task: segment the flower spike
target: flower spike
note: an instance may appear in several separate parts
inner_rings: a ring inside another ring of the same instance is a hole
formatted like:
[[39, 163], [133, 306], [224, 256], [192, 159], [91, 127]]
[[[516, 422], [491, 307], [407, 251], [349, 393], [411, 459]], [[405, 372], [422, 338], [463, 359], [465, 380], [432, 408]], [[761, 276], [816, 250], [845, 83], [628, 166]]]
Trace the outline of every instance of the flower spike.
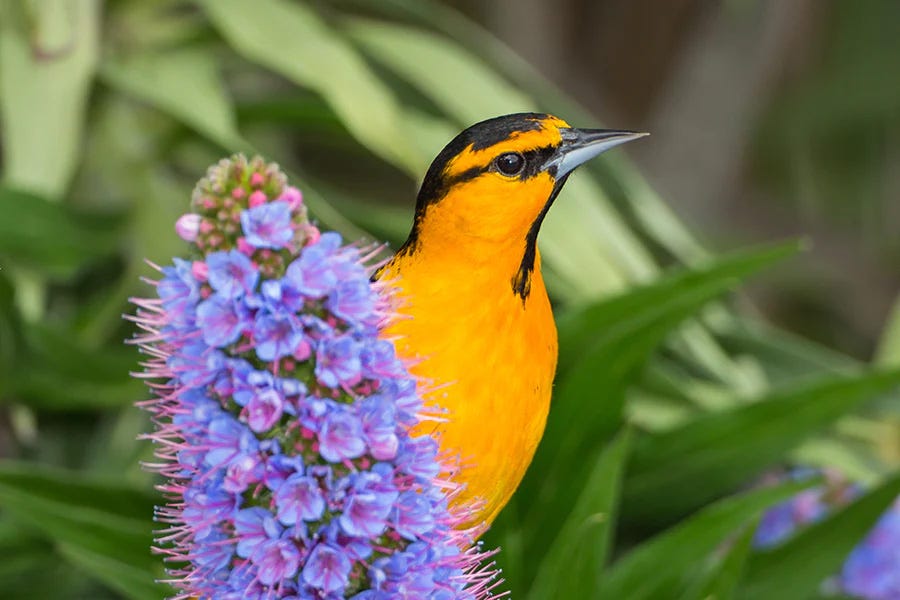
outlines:
[[154, 284], [158, 298], [134, 301], [139, 332], [134, 340], [148, 356], [138, 377], [146, 379], [155, 398], [139, 405], [151, 413], [156, 430], [144, 437], [156, 444], [158, 463], [147, 466], [167, 479], [159, 487], [169, 502], [156, 511], [158, 551], [165, 556], [176, 598], [273, 600], [286, 599], [490, 598], [499, 580], [489, 556], [475, 541], [480, 531], [460, 528], [470, 517], [470, 509], [451, 504], [458, 489], [445, 475], [455, 466], [441, 456], [432, 438], [411, 436], [411, 429], [425, 417], [415, 381], [379, 331], [392, 316], [388, 287], [369, 282], [373, 267], [366, 264], [372, 249], [343, 245], [338, 233], [321, 233], [309, 221], [300, 191], [289, 186], [278, 166], [238, 155], [214, 165], [194, 191], [190, 212], [179, 219], [175, 230], [191, 247], [192, 257], [160, 268], [162, 278]]

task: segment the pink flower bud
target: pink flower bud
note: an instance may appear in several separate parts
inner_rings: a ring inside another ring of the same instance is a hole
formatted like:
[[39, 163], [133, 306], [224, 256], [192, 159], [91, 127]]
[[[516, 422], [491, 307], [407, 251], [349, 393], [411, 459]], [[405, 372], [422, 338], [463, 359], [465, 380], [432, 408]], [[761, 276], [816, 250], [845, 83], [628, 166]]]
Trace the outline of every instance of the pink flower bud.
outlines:
[[207, 281], [208, 277], [208, 264], [204, 261], [193, 261], [191, 270], [193, 275], [198, 281], [203, 282]]
[[241, 237], [237, 239], [237, 249], [242, 253], [248, 256], [252, 256], [255, 250], [255, 249], [252, 245], [248, 243], [245, 237]]
[[307, 244], [314, 244], [318, 241], [321, 236], [319, 229], [313, 225], [310, 224], [302, 227], [302, 230], [305, 235], [307, 239]]
[[235, 188], [232, 192], [232, 197], [236, 200], [240, 200], [244, 198], [246, 194], [245, 190], [243, 188], [237, 187], [239, 188]]
[[267, 198], [264, 192], [259, 190], [252, 192], [249, 198], [249, 207], [252, 208], [263, 204], [267, 202]]
[[284, 190], [279, 199], [287, 202], [292, 212], [298, 209], [302, 205], [303, 199], [302, 192], [297, 188], [293, 186], [288, 186]]
[[265, 182], [265, 177], [262, 173], [254, 172], [251, 176], [250, 181], [250, 185], [257, 188], [262, 186]]
[[188, 242], [194, 242], [196, 239], [200, 229], [201, 221], [201, 216], [193, 213], [183, 214], [176, 222], [175, 229], [179, 237]]

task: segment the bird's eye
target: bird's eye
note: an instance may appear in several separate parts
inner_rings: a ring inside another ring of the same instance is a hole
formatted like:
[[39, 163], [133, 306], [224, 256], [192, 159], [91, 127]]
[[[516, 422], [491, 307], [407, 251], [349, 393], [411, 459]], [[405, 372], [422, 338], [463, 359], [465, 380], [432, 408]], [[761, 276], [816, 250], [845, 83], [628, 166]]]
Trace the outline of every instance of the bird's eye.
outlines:
[[509, 152], [500, 155], [495, 160], [495, 164], [498, 171], [502, 174], [508, 176], [514, 176], [519, 174], [525, 166], [525, 160], [521, 153], [513, 152]]

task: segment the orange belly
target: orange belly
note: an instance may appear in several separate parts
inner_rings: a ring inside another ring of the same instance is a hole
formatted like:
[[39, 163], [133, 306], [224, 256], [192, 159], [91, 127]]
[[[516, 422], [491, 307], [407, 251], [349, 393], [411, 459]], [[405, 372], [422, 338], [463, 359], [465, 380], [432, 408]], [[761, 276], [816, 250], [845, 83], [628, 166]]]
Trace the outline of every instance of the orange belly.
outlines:
[[507, 279], [475, 281], [471, 276], [436, 280], [433, 272], [420, 272], [416, 264], [400, 264], [389, 270], [389, 278], [396, 282], [402, 316], [385, 329], [384, 337], [394, 339], [399, 355], [413, 362], [410, 370], [422, 379], [421, 388], [426, 404], [444, 409], [445, 422], [424, 421], [417, 430], [422, 435], [438, 435], [442, 450], [461, 462], [454, 480], [466, 486], [456, 502], [483, 502], [468, 524], [490, 523], [510, 498], [523, 477], [541, 437], [548, 412], [557, 357], [557, 337], [551, 309], [539, 271], [535, 271], [529, 296], [525, 301], [513, 293]]

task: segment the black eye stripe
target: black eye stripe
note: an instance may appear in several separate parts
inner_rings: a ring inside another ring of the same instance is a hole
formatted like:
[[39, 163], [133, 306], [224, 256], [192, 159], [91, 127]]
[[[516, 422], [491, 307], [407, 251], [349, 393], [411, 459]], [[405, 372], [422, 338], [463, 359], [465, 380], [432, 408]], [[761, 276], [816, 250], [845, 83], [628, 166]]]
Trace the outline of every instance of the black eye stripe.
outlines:
[[[542, 171], [543, 166], [556, 150], [552, 145], [522, 152], [525, 162], [524, 166], [515, 178], [522, 181], [532, 178]], [[442, 194], [456, 185], [476, 178], [484, 173], [494, 170], [496, 159], [484, 166], [472, 167], [464, 171], [452, 175], [446, 174], [442, 177], [441, 184]], [[555, 167], [552, 167], [546, 171], [555, 176]]]

